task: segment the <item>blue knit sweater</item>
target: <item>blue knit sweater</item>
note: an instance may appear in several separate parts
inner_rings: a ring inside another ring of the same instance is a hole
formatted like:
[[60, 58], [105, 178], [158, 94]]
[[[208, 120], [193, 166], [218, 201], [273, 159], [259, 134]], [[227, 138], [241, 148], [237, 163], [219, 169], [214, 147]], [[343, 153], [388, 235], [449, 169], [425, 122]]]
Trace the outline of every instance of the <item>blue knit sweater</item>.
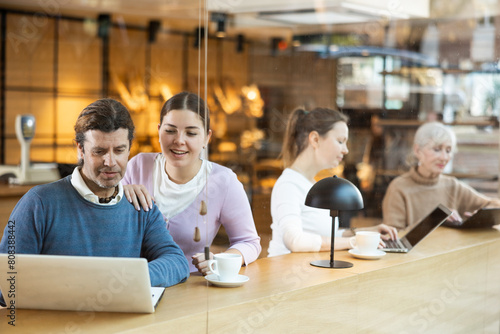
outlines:
[[[167, 287], [186, 280], [189, 275], [188, 263], [182, 251], [174, 241], [167, 230], [161, 213], [155, 205], [149, 212], [135, 210], [133, 206], [124, 199], [115, 205], [104, 206], [92, 203], [84, 199], [71, 184], [71, 175], [56, 182], [34, 187], [19, 200], [10, 217], [10, 221], [15, 221], [15, 253], [88, 256], [145, 257], [148, 262], [151, 285]], [[7, 253], [8, 231], [6, 227], [0, 246], [0, 253]]]

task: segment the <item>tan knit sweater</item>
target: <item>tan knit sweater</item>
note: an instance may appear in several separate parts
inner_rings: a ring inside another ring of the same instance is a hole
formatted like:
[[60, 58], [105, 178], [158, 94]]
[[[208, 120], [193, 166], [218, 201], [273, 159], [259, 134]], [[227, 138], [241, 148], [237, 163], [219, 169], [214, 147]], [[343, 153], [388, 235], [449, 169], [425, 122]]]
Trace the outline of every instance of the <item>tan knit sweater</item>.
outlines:
[[500, 199], [493, 199], [479, 193], [471, 187], [453, 177], [442, 174], [435, 178], [430, 179], [422, 177], [413, 167], [410, 171], [396, 178], [390, 183], [382, 203], [383, 215], [383, 222], [388, 225], [394, 226], [398, 229], [404, 229], [418, 222], [431, 212], [440, 203], [452, 210], [456, 210], [463, 217], [464, 211], [472, 212], [484, 206], [491, 206], [500, 207]]

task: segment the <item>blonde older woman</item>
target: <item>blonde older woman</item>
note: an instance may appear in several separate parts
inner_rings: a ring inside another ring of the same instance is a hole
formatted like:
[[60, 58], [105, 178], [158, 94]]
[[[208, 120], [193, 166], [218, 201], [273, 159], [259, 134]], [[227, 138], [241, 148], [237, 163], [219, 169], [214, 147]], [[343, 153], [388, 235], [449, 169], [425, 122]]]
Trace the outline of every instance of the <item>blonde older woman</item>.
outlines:
[[487, 197], [479, 193], [471, 187], [451, 176], [443, 175], [443, 171], [452, 158], [456, 148], [456, 138], [451, 129], [438, 122], [430, 122], [422, 125], [416, 131], [413, 145], [412, 166], [409, 171], [393, 180], [389, 185], [383, 201], [383, 222], [399, 229], [404, 229], [420, 221], [440, 203], [451, 209], [454, 213], [447, 219], [452, 222], [459, 222], [464, 217], [470, 216], [475, 211], [482, 207], [500, 207], [500, 200]]

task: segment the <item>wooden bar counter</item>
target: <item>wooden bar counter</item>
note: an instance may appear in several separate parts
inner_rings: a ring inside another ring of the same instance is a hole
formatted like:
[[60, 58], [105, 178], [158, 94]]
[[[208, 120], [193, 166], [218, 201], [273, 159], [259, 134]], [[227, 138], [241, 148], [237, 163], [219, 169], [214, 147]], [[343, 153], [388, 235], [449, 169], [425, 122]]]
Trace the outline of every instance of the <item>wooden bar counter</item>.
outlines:
[[184, 283], [167, 289], [154, 314], [131, 314], [28, 310], [16, 310], [16, 327], [9, 326], [7, 309], [0, 310], [0, 333], [301, 333], [500, 333], [500, 233], [497, 229], [462, 231], [440, 227], [408, 254], [388, 254], [378, 260], [361, 260], [353, 258], [345, 251], [335, 253], [336, 259], [353, 262], [354, 267], [345, 269], [333, 269], [319, 268], [309, 265], [309, 261], [330, 258], [328, 253], [297, 253], [271, 258], [262, 258], [240, 271], [251, 279], [240, 288], [221, 288], [209, 285], [203, 277], [193, 275]]
[[35, 185], [15, 185], [0, 183], [0, 230], [3, 235], [4, 229], [8, 222], [8, 220], [13, 209], [21, 197], [30, 189]]

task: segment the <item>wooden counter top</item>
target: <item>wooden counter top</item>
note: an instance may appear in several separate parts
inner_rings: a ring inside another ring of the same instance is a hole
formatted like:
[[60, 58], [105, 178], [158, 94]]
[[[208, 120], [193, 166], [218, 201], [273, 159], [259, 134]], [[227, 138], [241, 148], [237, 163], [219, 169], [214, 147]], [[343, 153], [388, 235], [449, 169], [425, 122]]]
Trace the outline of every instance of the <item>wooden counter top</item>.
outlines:
[[13, 209], [21, 197], [33, 187], [36, 185], [15, 185], [3, 183], [0, 183], [0, 232], [2, 235], [7, 224], [11, 213]]
[[154, 314], [86, 313], [31, 310], [16, 310], [16, 328], [9, 327], [6, 309], [0, 310], [0, 333], [226, 333], [310, 333], [314, 332], [339, 333], [498, 333], [500, 322], [500, 232], [494, 229], [463, 231], [440, 227], [408, 254], [389, 253], [377, 261], [354, 259], [347, 251], [335, 252], [335, 259], [354, 263], [353, 268], [339, 269], [318, 268], [308, 265], [310, 261], [329, 258], [329, 253], [295, 253], [277, 257], [260, 259], [240, 271], [251, 279], [239, 288], [221, 288], [210, 285], [203, 277], [193, 275], [184, 283], [167, 289]]
[[0, 201], [2, 197], [21, 197], [29, 190], [36, 185], [17, 185], [2, 183], [0, 183]]

